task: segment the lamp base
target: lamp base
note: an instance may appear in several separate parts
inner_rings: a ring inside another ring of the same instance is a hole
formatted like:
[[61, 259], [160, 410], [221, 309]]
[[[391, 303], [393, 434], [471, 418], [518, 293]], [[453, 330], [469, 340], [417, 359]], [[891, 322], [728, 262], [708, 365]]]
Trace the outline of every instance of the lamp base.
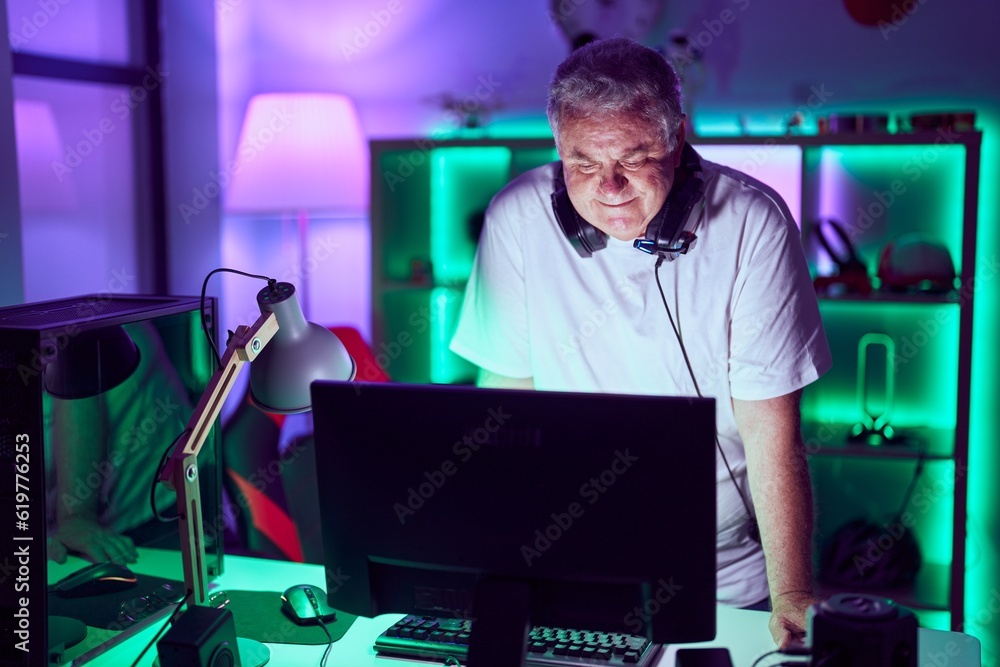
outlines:
[[238, 637], [237, 640], [242, 667], [262, 667], [268, 663], [270, 659], [270, 649], [262, 643], [258, 641], [246, 638]]
[[[241, 637], [237, 637], [237, 646], [239, 651], [241, 667], [262, 667], [268, 663], [271, 656], [269, 648], [262, 643], [258, 641]], [[161, 667], [161, 663], [159, 657], [155, 657], [153, 664], [154, 667]]]

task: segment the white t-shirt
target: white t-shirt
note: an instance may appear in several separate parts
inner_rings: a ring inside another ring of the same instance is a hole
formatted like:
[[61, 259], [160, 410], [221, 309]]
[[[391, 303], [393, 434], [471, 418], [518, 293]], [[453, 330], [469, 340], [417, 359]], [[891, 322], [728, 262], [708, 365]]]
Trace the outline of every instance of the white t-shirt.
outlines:
[[[608, 246], [588, 258], [581, 258], [566, 239], [553, 215], [550, 197], [559, 163], [552, 163], [522, 174], [496, 195], [490, 205], [451, 350], [490, 372], [514, 378], [532, 377], [537, 390], [688, 396], [697, 394], [653, 276], [656, 258], [633, 248], [631, 243], [608, 238]], [[739, 172], [703, 160], [706, 189], [705, 205], [686, 224], [699, 238], [688, 254], [661, 265], [659, 275], [671, 314], [683, 340], [701, 395], [716, 398], [719, 441], [736, 479], [749, 502], [745, 457], [730, 399], [759, 400], [785, 395], [812, 382], [829, 368], [831, 359], [797, 228], [783, 201], [773, 190]], [[749, 536], [746, 510], [721, 457], [717, 457], [717, 598], [722, 603], [745, 607], [768, 596], [763, 551]]]

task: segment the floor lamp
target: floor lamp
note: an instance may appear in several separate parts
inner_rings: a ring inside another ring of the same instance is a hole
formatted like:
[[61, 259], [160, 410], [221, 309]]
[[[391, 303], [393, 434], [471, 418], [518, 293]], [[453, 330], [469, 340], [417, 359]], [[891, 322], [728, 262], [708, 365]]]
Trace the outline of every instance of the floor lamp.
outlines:
[[297, 228], [301, 276], [296, 279], [303, 311], [309, 316], [310, 288], [307, 272], [309, 217], [321, 215], [342, 216], [357, 215], [366, 210], [368, 202], [369, 153], [353, 102], [345, 95], [322, 93], [268, 93], [254, 96], [248, 105], [235, 158], [230, 169], [232, 179], [226, 191], [226, 211], [235, 214], [295, 216]]

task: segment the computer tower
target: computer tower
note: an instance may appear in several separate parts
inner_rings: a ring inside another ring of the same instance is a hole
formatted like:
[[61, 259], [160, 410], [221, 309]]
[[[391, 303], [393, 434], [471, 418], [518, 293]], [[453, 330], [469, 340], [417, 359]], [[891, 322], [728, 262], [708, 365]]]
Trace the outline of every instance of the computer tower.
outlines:
[[[214, 340], [216, 301], [208, 297], [203, 313], [197, 297], [95, 294], [0, 309], [0, 475], [0, 511], [4, 549], [0, 553], [0, 633], [7, 644], [0, 665], [37, 665], [78, 658], [85, 646], [85, 660], [107, 648], [88, 641], [74, 651], [48, 635], [48, 617], [57, 606], [48, 592], [49, 551], [57, 552], [71, 522], [95, 521], [112, 532], [129, 536], [139, 546], [178, 550], [177, 523], [162, 523], [154, 514], [176, 515], [174, 493], [156, 482], [156, 470], [163, 455], [183, 430], [217, 365], [205, 329]], [[214, 427], [198, 458], [209, 577], [223, 573], [220, 430]], [[111, 644], [131, 633], [112, 632]]]

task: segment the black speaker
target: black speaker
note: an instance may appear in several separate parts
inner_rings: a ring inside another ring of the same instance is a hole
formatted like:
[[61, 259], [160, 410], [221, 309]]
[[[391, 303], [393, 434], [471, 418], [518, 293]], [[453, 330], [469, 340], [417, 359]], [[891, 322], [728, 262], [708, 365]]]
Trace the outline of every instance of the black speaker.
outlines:
[[822, 602], [811, 606], [808, 612], [808, 634], [812, 655], [812, 664], [828, 667], [917, 667], [917, 620], [913, 613], [888, 599], [860, 594], [837, 594]]
[[[692, 211], [704, 199], [705, 189], [700, 157], [691, 145], [686, 143], [682, 149], [680, 168], [675, 173], [675, 179], [663, 205], [647, 226], [645, 238], [635, 240], [635, 247], [644, 252], [658, 255], [668, 260], [676, 259], [680, 254], [686, 254], [695, 244], [696, 236], [684, 228]], [[561, 166], [555, 180], [551, 201], [555, 216], [564, 234], [581, 257], [589, 257], [595, 252], [606, 247], [607, 238], [604, 233], [582, 218], [572, 205], [567, 192]]]
[[241, 667], [240, 655], [235, 630], [235, 624], [231, 611], [201, 606], [192, 606], [177, 619], [172, 627], [157, 644], [160, 667]]

